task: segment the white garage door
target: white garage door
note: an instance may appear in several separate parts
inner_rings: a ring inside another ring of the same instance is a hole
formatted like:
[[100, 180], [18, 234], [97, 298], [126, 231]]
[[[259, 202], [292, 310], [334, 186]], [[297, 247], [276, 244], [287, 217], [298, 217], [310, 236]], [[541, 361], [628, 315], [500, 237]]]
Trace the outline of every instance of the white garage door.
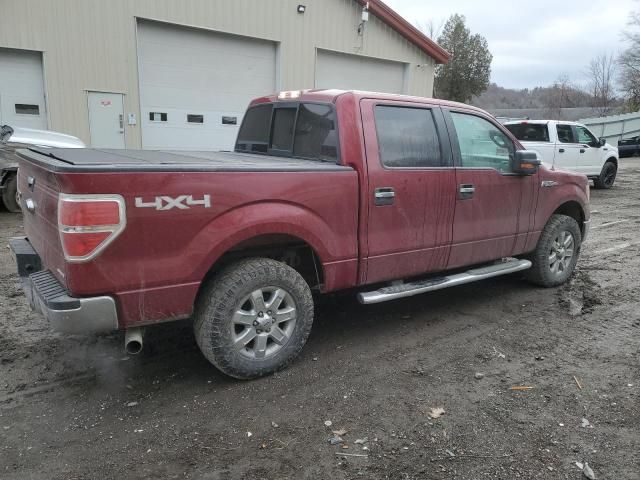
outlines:
[[41, 53], [29, 51], [0, 48], [0, 124], [27, 128], [46, 129], [47, 125], [45, 105], [42, 59]]
[[150, 149], [211, 150], [229, 150], [233, 148], [237, 132], [250, 99], [272, 93], [276, 90], [276, 47], [272, 42], [152, 22], [138, 22], [138, 43], [142, 138], [143, 148]]
[[316, 88], [331, 88], [351, 90], [350, 89], [391, 93], [404, 93], [405, 87], [405, 63], [391, 61], [356, 55], [339, 53], [318, 49], [316, 63], [316, 75], [315, 84]]

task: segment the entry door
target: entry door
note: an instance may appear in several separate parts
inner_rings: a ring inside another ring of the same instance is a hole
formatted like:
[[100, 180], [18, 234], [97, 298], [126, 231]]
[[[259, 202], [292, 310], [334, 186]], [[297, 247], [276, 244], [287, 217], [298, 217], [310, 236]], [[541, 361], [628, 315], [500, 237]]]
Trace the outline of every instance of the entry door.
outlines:
[[89, 120], [91, 140], [91, 146], [95, 148], [111, 148], [120, 149], [125, 148], [124, 121], [123, 98], [122, 94], [89, 91], [88, 96]]
[[[511, 156], [515, 150], [514, 144], [496, 124], [483, 117], [466, 112], [451, 111], [449, 116], [455, 153], [457, 157], [456, 175], [457, 193], [452, 245], [448, 268], [457, 268], [507, 257], [513, 254], [518, 236], [527, 234], [531, 194], [534, 183], [534, 176], [522, 176], [513, 174], [511, 168]], [[529, 200], [523, 206], [523, 198]]]
[[366, 284], [441, 270], [446, 266], [451, 240], [451, 225], [455, 203], [455, 176], [443, 117], [439, 108], [426, 105], [363, 100], [361, 105], [364, 131], [368, 176], [366, 203], [368, 207], [366, 245], [361, 245], [366, 257]]

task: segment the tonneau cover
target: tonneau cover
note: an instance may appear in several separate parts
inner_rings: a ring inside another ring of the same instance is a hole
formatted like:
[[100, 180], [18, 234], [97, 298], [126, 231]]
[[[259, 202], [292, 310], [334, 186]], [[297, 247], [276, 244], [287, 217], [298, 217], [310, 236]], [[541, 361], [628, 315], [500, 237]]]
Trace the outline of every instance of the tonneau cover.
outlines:
[[262, 172], [277, 171], [350, 171], [352, 168], [331, 163], [312, 160], [233, 152], [193, 151], [162, 151], [140, 150], [44, 148], [33, 147], [27, 150], [19, 150], [17, 154], [30, 161], [41, 164], [54, 171], [69, 172], [152, 171], [258, 171]]

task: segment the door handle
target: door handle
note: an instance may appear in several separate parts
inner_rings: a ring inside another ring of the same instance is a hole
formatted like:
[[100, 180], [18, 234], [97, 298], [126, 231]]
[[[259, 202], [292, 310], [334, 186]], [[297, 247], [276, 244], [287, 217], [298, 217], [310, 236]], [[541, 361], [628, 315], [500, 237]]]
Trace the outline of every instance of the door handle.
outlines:
[[381, 187], [375, 189], [374, 193], [375, 203], [376, 206], [380, 206], [393, 205], [395, 198], [395, 190], [391, 187]]
[[475, 192], [475, 186], [472, 184], [460, 184], [459, 189], [459, 195], [460, 199], [467, 199], [472, 198]]
[[564, 148], [560, 148], [559, 151], [559, 153], [564, 153], [565, 151], [565, 149]]
[[35, 203], [32, 198], [28, 198], [25, 202], [25, 205], [28, 212], [33, 213], [35, 212]]

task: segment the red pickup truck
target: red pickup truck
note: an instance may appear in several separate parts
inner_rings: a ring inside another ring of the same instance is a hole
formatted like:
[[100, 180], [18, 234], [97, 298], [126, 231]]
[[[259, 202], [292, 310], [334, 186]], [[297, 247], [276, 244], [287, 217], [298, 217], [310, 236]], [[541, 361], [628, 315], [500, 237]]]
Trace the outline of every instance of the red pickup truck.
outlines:
[[391, 300], [518, 271], [540, 286], [556, 286], [566, 281], [573, 271], [589, 225], [589, 191], [586, 176], [544, 168], [491, 115], [471, 106], [431, 99], [360, 92], [327, 90], [284, 93], [253, 100], [240, 127], [235, 152], [179, 152], [79, 149], [32, 149], [20, 151], [18, 186], [26, 236], [10, 241], [31, 305], [45, 315], [55, 330], [72, 333], [122, 329], [129, 353], [141, 350], [143, 327], [178, 319], [193, 318], [196, 340], [205, 356], [224, 373], [239, 378], [254, 378], [284, 367], [298, 355], [310, 332], [314, 311], [313, 294], [358, 288], [358, 299], [365, 304]]

